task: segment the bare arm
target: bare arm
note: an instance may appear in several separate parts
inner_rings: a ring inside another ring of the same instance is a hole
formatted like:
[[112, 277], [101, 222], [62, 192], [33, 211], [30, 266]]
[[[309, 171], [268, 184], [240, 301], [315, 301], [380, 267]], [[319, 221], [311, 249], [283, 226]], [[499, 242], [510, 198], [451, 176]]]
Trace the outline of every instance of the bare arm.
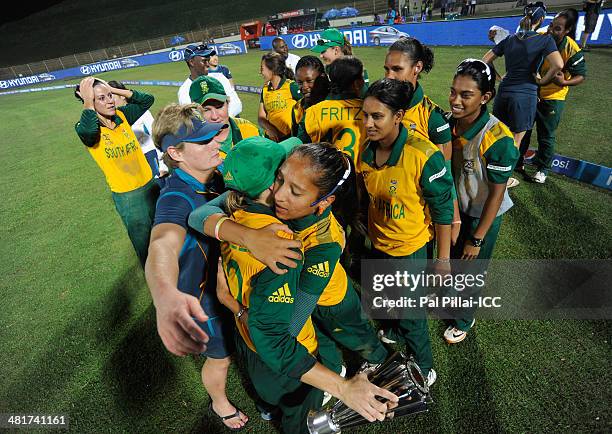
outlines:
[[557, 73], [561, 71], [564, 65], [562, 57], [558, 51], [553, 51], [545, 58], [550, 66], [546, 73], [543, 77], [539, 78], [536, 75], [536, 82], [539, 86], [543, 86], [548, 84], [552, 82]]
[[559, 71], [553, 79], [553, 82], [559, 86], [577, 86], [585, 81], [585, 77], [582, 75], [577, 75], [573, 76], [569, 79], [566, 80], [564, 75], [562, 71]]
[[192, 317], [204, 322], [208, 319], [197, 298], [180, 292], [177, 287], [179, 271], [178, 259], [186, 234], [186, 230], [178, 225], [170, 223], [164, 223], [155, 226], [151, 233], [148, 257], [145, 267], [145, 275], [157, 312], [157, 320], [158, 332], [166, 348], [174, 354], [182, 356], [191, 353], [200, 353], [204, 351], [208, 337], [197, 324]]
[[495, 55], [492, 50], [489, 50], [483, 57], [483, 61], [488, 64], [493, 64], [493, 62], [499, 57]]
[[[288, 271], [279, 268], [278, 263], [279, 263], [291, 268], [296, 268], [297, 264], [294, 260], [301, 260], [301, 254], [291, 249], [297, 249], [301, 248], [301, 242], [297, 240], [286, 239], [278, 236], [277, 232], [281, 231], [289, 234], [293, 234], [286, 225], [278, 224], [272, 224], [259, 229], [253, 229], [242, 225], [232, 220], [225, 220], [219, 228], [219, 238], [245, 247], [252, 253], [254, 257], [266, 265], [276, 274], [284, 274]], [[215, 228], [218, 222], [225, 215], [221, 214], [214, 214], [205, 220], [203, 228], [205, 234], [214, 238], [215, 236]]]

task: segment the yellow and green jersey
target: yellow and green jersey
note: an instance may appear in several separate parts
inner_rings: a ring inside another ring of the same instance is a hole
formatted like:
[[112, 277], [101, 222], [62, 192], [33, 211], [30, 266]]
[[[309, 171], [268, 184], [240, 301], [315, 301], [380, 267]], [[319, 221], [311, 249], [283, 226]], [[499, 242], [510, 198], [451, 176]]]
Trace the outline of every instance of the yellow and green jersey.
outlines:
[[303, 119], [305, 114], [304, 102], [304, 98], [302, 98], [293, 106], [292, 111], [292, 123], [291, 136], [297, 136], [299, 128], [299, 126]]
[[451, 141], [451, 134], [449, 125], [444, 117], [444, 113], [439, 106], [425, 95], [423, 89], [417, 81], [417, 85], [410, 103], [409, 107], [405, 113], [403, 120], [403, 124], [407, 129], [437, 145], [445, 144]]
[[[233, 297], [249, 309], [248, 328], [243, 326], [237, 319], [236, 324], [242, 337], [251, 350], [255, 351], [269, 367], [276, 371], [290, 376], [302, 366], [307, 366], [317, 350], [317, 341], [312, 321], [308, 319], [296, 338], [291, 337], [289, 329], [294, 313], [294, 307], [301, 267], [289, 268], [286, 274], [278, 275], [269, 270], [266, 266], [254, 258], [248, 250], [232, 243], [224, 242], [221, 246], [223, 268]], [[258, 229], [273, 223], [281, 223], [273, 215], [268, 207], [250, 201], [246, 209], [235, 212], [232, 217], [236, 222], [254, 229]]]
[[236, 144], [242, 140], [254, 136], [263, 136], [263, 133], [259, 127], [246, 119], [240, 118], [235, 118], [229, 117], [229, 133], [226, 139], [222, 143], [219, 151], [220, 155], [220, 158], [224, 160], [227, 154], [234, 146]]
[[376, 249], [392, 256], [407, 256], [417, 251], [433, 238], [433, 231], [431, 223], [444, 224], [451, 224], [453, 217], [452, 186], [453, 182], [450, 171], [446, 168], [443, 153], [429, 141], [409, 133], [402, 124], [397, 140], [393, 143], [391, 153], [386, 163], [379, 167], [375, 159], [378, 142], [365, 141], [360, 167], [369, 198], [368, 217], [368, 230], [371, 241]]
[[[452, 170], [460, 208], [462, 212], [472, 217], [480, 218], [487, 198], [489, 189], [488, 183], [505, 184], [510, 177], [513, 171], [519, 156], [519, 151], [515, 145], [513, 135], [507, 126], [484, 109], [472, 126], [460, 136], [455, 133], [455, 120], [450, 118], [453, 134], [452, 147]], [[506, 189], [497, 215], [501, 215], [513, 205]]]
[[[562, 39], [558, 47], [564, 63], [563, 72], [566, 80], [568, 80], [573, 76], [579, 75], [586, 76], [587, 70], [584, 56], [577, 43], [571, 38], [567, 36]], [[559, 86], [553, 82], [539, 88], [539, 98], [545, 100], [565, 100], [569, 90], [569, 86]], [[549, 62], [545, 59], [539, 72], [543, 77], [550, 68]]]
[[318, 305], [325, 306], [333, 306], [339, 303], [344, 299], [348, 286], [348, 278], [346, 272], [339, 261], [345, 245], [345, 238], [344, 231], [328, 207], [320, 216], [312, 215], [288, 222], [290, 228], [294, 231], [295, 235], [302, 243], [304, 251], [304, 263], [300, 277], [299, 288], [309, 294], [318, 296]]
[[307, 108], [303, 119], [299, 127], [298, 136], [305, 143], [330, 142], [353, 159], [356, 168], [359, 160], [360, 148], [366, 137], [362, 111], [363, 99], [347, 95], [329, 95], [327, 99]]
[[133, 91], [133, 95], [126, 106], [118, 108], [113, 120], [116, 126], [112, 129], [101, 125], [95, 111], [90, 109], [83, 110], [80, 121], [75, 125], [75, 129], [82, 142], [86, 145], [90, 154], [102, 171], [112, 192], [117, 193], [123, 193], [135, 190], [147, 184], [152, 178], [153, 174], [136, 137], [130, 126], [151, 107], [154, 101], [153, 96], [141, 92]]
[[285, 136], [289, 136], [291, 133], [292, 108], [301, 97], [297, 83], [291, 80], [286, 79], [282, 79], [279, 84], [278, 88], [274, 89], [269, 85], [264, 86], [261, 95], [261, 101], [266, 112], [268, 121], [273, 125]]

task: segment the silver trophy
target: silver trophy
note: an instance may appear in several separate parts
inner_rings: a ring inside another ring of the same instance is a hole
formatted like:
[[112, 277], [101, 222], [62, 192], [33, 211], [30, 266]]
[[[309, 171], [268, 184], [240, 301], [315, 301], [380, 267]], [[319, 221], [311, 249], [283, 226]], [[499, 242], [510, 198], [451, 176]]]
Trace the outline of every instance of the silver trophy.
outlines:
[[[367, 375], [370, 382], [395, 394], [399, 399], [397, 406], [388, 412], [386, 418], [394, 418], [427, 411], [429, 406], [433, 401], [429, 395], [429, 389], [427, 381], [414, 361], [407, 358], [402, 352], [396, 352], [385, 362]], [[344, 429], [369, 423], [363, 416], [348, 407], [341, 401], [337, 401], [331, 408], [310, 413], [307, 420], [307, 424], [310, 434], [334, 434], [339, 433]]]

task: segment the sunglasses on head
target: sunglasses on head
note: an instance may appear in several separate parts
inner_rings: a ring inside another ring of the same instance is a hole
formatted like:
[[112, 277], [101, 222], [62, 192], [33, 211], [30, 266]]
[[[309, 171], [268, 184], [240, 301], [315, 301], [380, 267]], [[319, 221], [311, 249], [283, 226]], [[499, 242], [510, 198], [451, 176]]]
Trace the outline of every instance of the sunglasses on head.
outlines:
[[191, 54], [193, 54], [197, 51], [205, 51], [209, 50], [209, 48], [208, 46], [204, 44], [201, 44], [197, 46], [196, 45], [195, 49], [189, 48], [185, 48], [185, 52]]
[[335, 41], [320, 38], [320, 39], [317, 40], [317, 45], [321, 45], [322, 46], [328, 43], [334, 42]]

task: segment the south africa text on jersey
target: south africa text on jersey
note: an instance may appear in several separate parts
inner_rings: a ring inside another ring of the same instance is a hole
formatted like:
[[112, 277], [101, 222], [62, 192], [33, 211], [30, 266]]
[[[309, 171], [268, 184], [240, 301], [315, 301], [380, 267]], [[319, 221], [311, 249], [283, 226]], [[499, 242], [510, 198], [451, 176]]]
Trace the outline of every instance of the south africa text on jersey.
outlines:
[[382, 198], [370, 195], [370, 200], [376, 210], [383, 214], [385, 218], [388, 218], [396, 220], [405, 218], [405, 207], [403, 203], [399, 203], [394, 201], [388, 201]]
[[135, 151], [139, 149], [138, 143], [135, 141], [131, 141], [124, 146], [106, 147], [105, 150], [106, 158], [108, 159], [119, 158], [124, 157]]

